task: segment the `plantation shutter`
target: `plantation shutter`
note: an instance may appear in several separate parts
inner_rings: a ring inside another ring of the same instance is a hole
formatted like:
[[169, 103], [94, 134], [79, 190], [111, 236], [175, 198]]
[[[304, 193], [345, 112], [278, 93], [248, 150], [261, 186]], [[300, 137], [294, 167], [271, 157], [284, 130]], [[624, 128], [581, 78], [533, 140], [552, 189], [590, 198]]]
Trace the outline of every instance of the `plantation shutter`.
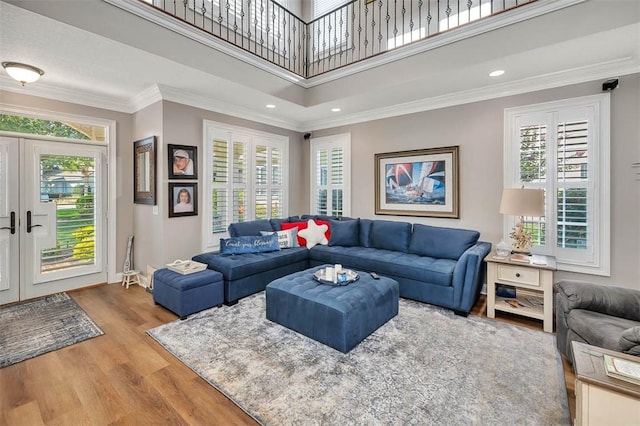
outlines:
[[228, 185], [229, 181], [228, 166], [228, 141], [215, 138], [212, 145], [211, 157], [212, 161], [212, 173], [211, 180], [212, 184], [211, 201], [212, 208], [211, 211], [211, 227], [214, 232], [224, 232], [229, 224], [226, 213], [228, 205]]

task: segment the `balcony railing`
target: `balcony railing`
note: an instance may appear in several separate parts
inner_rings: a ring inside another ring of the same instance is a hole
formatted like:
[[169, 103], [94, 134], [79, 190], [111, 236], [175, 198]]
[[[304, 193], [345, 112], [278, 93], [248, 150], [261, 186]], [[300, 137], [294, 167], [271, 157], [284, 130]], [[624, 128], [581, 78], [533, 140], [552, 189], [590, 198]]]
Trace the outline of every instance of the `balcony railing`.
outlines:
[[388, 51], [425, 39], [466, 24], [536, 1], [528, 0], [355, 0], [307, 23], [272, 0], [140, 0], [208, 33], [302, 77], [309, 78], [376, 56]]

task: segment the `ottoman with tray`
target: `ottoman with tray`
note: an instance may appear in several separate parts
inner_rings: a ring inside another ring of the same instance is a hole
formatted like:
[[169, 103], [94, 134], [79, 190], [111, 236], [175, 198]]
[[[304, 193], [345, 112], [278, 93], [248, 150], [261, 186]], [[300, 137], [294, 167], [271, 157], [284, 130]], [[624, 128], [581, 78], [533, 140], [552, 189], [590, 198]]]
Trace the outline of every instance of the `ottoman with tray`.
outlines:
[[342, 352], [347, 353], [368, 336], [398, 313], [399, 299], [399, 285], [397, 281], [382, 276], [377, 280], [373, 279], [368, 272], [356, 271], [360, 279], [347, 285], [334, 285], [322, 283], [314, 279], [314, 272], [332, 265], [322, 265], [274, 280], [266, 288], [266, 317], [270, 320]]
[[208, 269], [184, 275], [164, 268], [156, 271], [153, 277], [154, 281], [153, 296], [154, 302], [170, 310], [184, 320], [188, 315], [213, 307], [221, 305], [224, 301], [224, 288], [222, 273]]

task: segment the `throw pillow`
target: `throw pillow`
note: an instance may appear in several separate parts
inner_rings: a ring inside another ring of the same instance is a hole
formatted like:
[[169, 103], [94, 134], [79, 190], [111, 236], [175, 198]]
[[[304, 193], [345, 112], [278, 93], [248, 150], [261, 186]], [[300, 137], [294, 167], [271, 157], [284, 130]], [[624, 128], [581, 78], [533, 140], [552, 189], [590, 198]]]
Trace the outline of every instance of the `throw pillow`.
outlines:
[[224, 254], [236, 254], [259, 253], [264, 252], [279, 251], [280, 247], [278, 241], [278, 237], [275, 233], [271, 235], [263, 236], [249, 236], [233, 237], [225, 239], [220, 239], [220, 251]]
[[289, 229], [275, 232], [261, 231], [261, 235], [271, 235], [275, 233], [278, 237], [279, 245], [281, 249], [290, 248], [299, 246], [297, 238], [297, 227]]
[[[308, 225], [308, 220], [306, 221], [283, 223], [281, 225], [283, 230], [291, 229], [297, 226], [298, 230], [298, 235], [297, 239], [300, 247], [303, 247], [307, 245], [307, 243], [304, 237], [300, 236], [300, 231], [306, 229]], [[321, 220], [316, 219], [314, 223], [322, 225], [322, 224], [327, 225], [327, 230], [325, 233], [327, 240], [330, 240], [330, 236], [331, 230], [329, 222]]]
[[331, 237], [329, 241], [329, 246], [346, 246], [344, 247], [358, 246], [359, 228], [359, 219], [354, 220], [336, 221], [334, 220], [330, 221], [331, 233]]
[[328, 224], [318, 224], [313, 220], [308, 220], [306, 229], [301, 230], [297, 233], [306, 240], [306, 247], [309, 249], [313, 248], [316, 244], [327, 245], [328, 243], [328, 239], [325, 234], [329, 228]]

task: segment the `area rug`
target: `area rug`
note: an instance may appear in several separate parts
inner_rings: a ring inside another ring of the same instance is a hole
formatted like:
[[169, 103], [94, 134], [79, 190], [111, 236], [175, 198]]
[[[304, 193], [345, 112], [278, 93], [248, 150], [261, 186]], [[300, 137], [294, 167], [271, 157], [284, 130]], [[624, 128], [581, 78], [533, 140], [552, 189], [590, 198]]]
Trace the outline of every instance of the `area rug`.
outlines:
[[59, 293], [41, 298], [7, 306], [0, 308], [0, 368], [5, 367], [103, 334], [103, 332], [72, 298], [65, 293]]
[[267, 320], [265, 316], [265, 297], [263, 292], [244, 299], [235, 305], [212, 309], [147, 331], [150, 336], [203, 378], [227, 396], [260, 423], [268, 425], [347, 425], [559, 425], [570, 424], [567, 399], [561, 360], [555, 348], [555, 337], [550, 334], [481, 317], [460, 317], [447, 310], [401, 298], [399, 315], [384, 325], [347, 354], [340, 352]]

